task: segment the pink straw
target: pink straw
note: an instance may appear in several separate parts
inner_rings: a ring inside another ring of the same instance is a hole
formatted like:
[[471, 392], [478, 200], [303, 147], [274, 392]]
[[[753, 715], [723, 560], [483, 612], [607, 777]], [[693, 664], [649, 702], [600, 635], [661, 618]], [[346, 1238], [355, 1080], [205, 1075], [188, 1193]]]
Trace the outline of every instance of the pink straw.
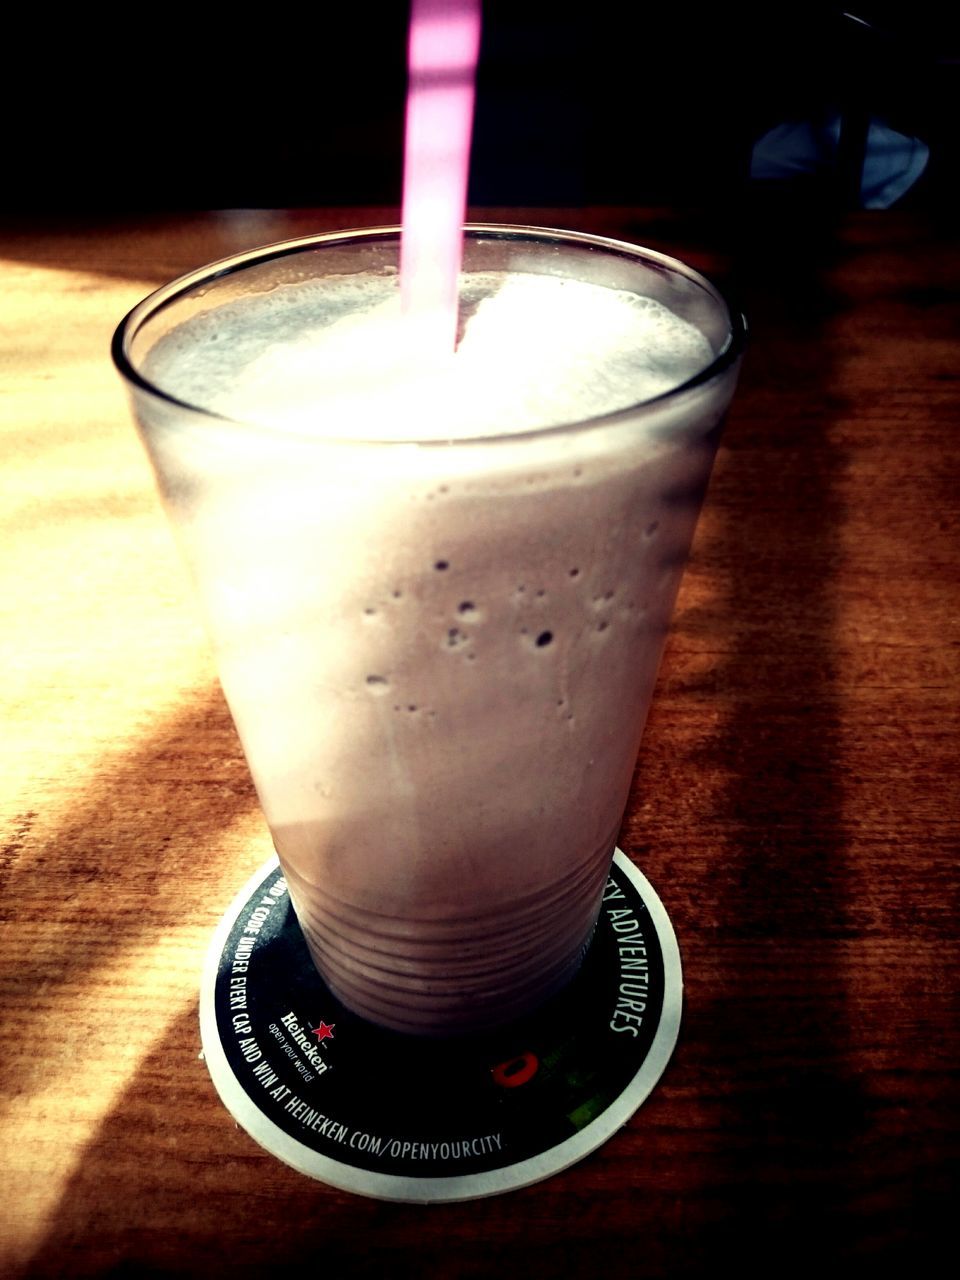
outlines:
[[409, 81], [407, 103], [401, 249], [401, 297], [403, 314], [420, 328], [416, 338], [421, 350], [432, 355], [452, 353], [455, 347], [458, 310], [458, 278], [461, 265], [475, 87], [475, 75], [480, 39], [480, 0], [412, 0], [409, 41]]

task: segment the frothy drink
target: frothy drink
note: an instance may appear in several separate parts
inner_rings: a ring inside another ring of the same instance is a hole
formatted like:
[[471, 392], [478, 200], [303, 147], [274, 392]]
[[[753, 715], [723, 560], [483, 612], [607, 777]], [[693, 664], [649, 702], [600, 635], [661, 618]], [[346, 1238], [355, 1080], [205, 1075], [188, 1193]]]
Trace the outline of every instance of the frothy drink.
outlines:
[[397, 279], [383, 245], [260, 257], [218, 292], [187, 281], [138, 352], [137, 412], [169, 504], [176, 513], [206, 606], [223, 683], [311, 952], [332, 991], [354, 1011], [394, 1029], [439, 1035], [504, 1023], [548, 997], [573, 976], [591, 939], [669, 620], [735, 375], [728, 314], [703, 281], [587, 238], [488, 233], [468, 241], [459, 348], [447, 361], [423, 363], [397, 315]]

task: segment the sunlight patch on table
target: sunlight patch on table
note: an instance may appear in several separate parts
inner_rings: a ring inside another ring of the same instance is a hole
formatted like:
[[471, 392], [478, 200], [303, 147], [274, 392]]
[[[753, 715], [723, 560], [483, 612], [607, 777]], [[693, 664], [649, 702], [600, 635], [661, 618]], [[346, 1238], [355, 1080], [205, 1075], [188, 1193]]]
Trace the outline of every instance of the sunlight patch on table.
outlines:
[[[28, 995], [32, 1055], [25, 1070], [18, 1071], [16, 1089], [0, 1105], [0, 1143], [5, 1151], [16, 1145], [19, 1154], [17, 1196], [0, 1207], [0, 1234], [11, 1265], [23, 1265], [40, 1249], [57, 1222], [58, 1207], [80, 1178], [95, 1176], [116, 1140], [135, 1141], [137, 1124], [157, 1110], [169, 1116], [171, 1126], [188, 1125], [191, 1109], [220, 1115], [220, 1104], [199, 1060], [199, 1029], [183, 1034], [184, 1017], [193, 1027], [202, 966], [218, 919], [242, 883], [269, 853], [269, 838], [258, 811], [242, 815], [204, 846], [205, 882], [203, 902], [178, 894], [176, 881], [169, 884], [162, 911], [153, 900], [127, 938], [124, 925], [96, 935], [78, 923], [56, 940], [63, 949], [63, 981], [40, 986]], [[147, 1063], [162, 1050], [170, 1052], [155, 1091]], [[107, 899], [111, 893], [109, 874], [95, 891]]]

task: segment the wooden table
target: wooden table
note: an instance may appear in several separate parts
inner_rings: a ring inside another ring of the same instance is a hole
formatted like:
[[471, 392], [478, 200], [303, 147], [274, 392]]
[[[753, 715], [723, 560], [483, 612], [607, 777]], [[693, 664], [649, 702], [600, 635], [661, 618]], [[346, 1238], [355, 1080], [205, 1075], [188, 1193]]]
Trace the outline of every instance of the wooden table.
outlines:
[[678, 609], [621, 842], [659, 889], [681, 938], [687, 1001], [679, 1046], [659, 1088], [621, 1133], [581, 1164], [535, 1187], [478, 1203], [416, 1208], [353, 1197], [302, 1177], [260, 1150], [220, 1106], [198, 1052], [197, 989], [204, 952], [219, 915], [270, 847], [190, 596], [107, 350], [114, 323], [149, 289], [184, 270], [240, 248], [318, 229], [390, 220], [390, 210], [299, 212], [258, 212], [6, 228], [0, 241], [2, 524], [0, 654], [2, 658], [2, 1161], [0, 1272], [5, 1275], [248, 1275], [275, 1263], [279, 1273], [423, 1277], [708, 1275], [728, 1261], [742, 1274], [879, 1273], [905, 1260], [927, 1275], [955, 1175], [957, 712], [960, 603], [957, 240], [920, 213], [866, 213], [819, 227], [758, 219], [748, 236], [652, 210], [484, 211], [485, 217], [575, 225], [652, 243], [740, 281], [754, 337]]

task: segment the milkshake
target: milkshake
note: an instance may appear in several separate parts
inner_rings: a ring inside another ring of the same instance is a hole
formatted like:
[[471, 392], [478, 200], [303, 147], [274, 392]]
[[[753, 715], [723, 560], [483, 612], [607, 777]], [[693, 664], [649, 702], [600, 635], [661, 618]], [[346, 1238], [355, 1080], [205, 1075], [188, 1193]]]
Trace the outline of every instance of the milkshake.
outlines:
[[643, 251], [581, 235], [478, 227], [466, 239], [458, 353], [429, 361], [411, 344], [399, 314], [395, 233], [363, 233], [272, 248], [178, 282], [140, 307], [117, 333], [118, 362], [131, 383], [137, 417], [200, 590], [224, 686], [311, 954], [333, 994], [362, 1016], [399, 1031], [437, 1035], [483, 1030], [521, 1015], [569, 982], [590, 943], [677, 589], [736, 375], [739, 331], [719, 296], [696, 274]]

